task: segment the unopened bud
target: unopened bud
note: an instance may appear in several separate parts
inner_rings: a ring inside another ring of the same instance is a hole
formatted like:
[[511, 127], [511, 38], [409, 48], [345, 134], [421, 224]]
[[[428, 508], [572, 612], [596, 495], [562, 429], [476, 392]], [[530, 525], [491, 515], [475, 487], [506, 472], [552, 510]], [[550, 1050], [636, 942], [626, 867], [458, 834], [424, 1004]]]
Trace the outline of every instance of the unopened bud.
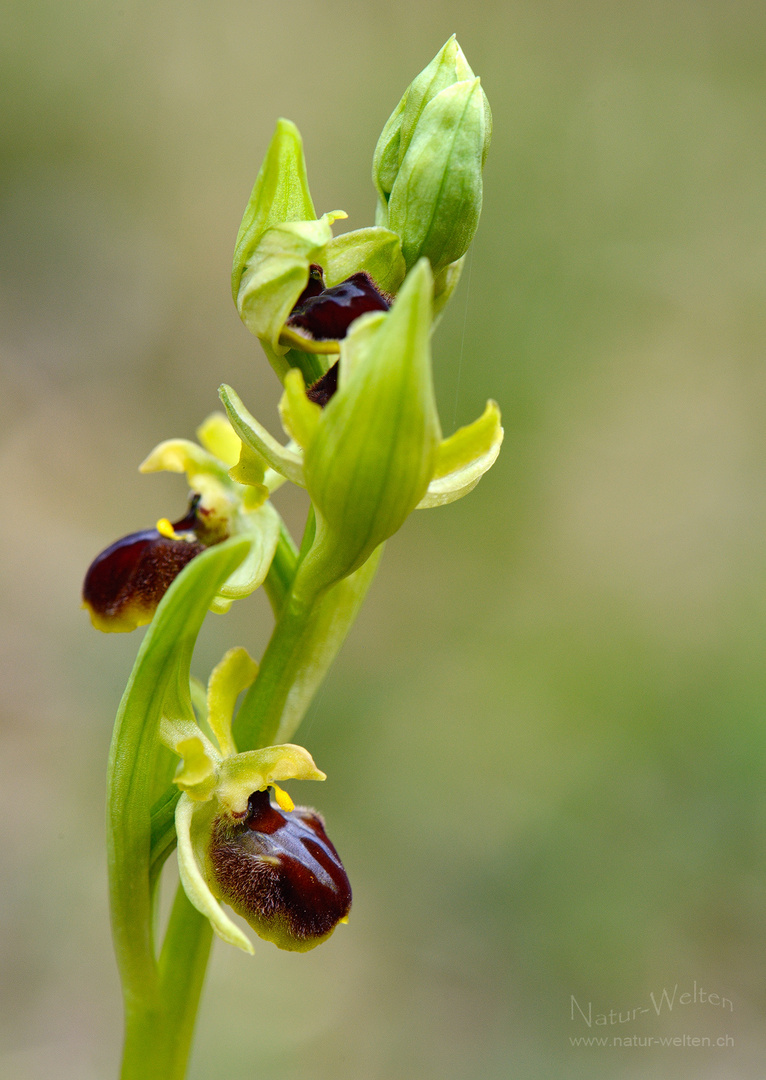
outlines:
[[429, 258], [435, 275], [464, 254], [476, 232], [482, 204], [482, 170], [491, 138], [491, 115], [486, 96], [453, 36], [409, 87], [383, 130], [374, 156], [373, 177], [379, 196], [377, 221], [401, 237], [403, 254], [408, 270], [422, 256]]

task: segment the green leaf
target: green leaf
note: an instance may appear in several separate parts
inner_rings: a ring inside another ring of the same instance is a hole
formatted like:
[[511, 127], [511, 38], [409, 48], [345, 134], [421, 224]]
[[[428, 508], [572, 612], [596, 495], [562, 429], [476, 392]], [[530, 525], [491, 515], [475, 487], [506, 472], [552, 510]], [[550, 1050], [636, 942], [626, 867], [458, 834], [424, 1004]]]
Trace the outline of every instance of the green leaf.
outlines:
[[160, 720], [165, 709], [178, 718], [193, 718], [189, 688], [190, 663], [196, 639], [214, 595], [249, 551], [250, 538], [234, 538], [211, 548], [191, 561], [174, 581], [159, 606], [142, 644], [116, 718], [108, 769], [108, 840], [110, 887], [115, 947], [126, 993], [142, 998], [156, 982], [157, 974], [152, 930], [153, 914], [150, 871], [151, 827], [151, 795], [154, 785], [154, 771], [158, 753]]
[[314, 438], [305, 453], [305, 482], [318, 513], [317, 542], [300, 572], [305, 579], [310, 572], [328, 573], [334, 581], [360, 566], [378, 545], [394, 533], [422, 498], [431, 478], [440, 435], [432, 382], [430, 348], [432, 275], [424, 259], [407, 279], [390, 313], [379, 322], [375, 336], [368, 340], [353, 369], [324, 410]]

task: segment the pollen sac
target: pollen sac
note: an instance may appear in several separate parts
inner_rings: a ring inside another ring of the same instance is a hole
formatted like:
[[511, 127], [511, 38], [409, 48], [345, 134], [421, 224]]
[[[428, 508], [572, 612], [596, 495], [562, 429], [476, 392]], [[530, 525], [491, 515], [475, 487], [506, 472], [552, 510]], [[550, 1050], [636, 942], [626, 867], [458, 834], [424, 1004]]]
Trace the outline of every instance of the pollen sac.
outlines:
[[186, 516], [169, 527], [170, 536], [163, 534], [157, 528], [131, 534], [118, 540], [98, 555], [87, 571], [82, 592], [83, 606], [88, 610], [93, 624], [97, 629], [107, 632], [128, 632], [151, 621], [155, 610], [175, 578], [189, 561], [206, 549], [193, 532], [199, 498], [195, 497]]
[[389, 311], [392, 302], [391, 298], [379, 289], [369, 274], [360, 270], [335, 287], [317, 290], [317, 286], [323, 286], [323, 276], [321, 268], [312, 264], [308, 284], [288, 318], [286, 327], [310, 341], [336, 341], [345, 337], [351, 323], [361, 315], [371, 311]]
[[246, 817], [238, 822], [221, 815], [214, 824], [207, 858], [213, 891], [249, 923], [258, 935], [285, 950], [307, 952], [329, 937], [339, 922], [347, 918], [351, 904], [351, 886], [335, 848], [327, 836], [322, 818], [312, 809], [300, 806], [288, 812], [273, 805], [267, 789], [250, 795]]

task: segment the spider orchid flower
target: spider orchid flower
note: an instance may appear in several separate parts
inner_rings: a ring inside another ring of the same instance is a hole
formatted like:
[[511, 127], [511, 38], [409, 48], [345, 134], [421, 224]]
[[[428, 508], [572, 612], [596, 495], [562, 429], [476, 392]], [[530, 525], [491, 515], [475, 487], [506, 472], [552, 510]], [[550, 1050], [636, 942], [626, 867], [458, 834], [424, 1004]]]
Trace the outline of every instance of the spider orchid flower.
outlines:
[[267, 469], [250, 469], [247, 486], [238, 483], [229, 476], [229, 469], [240, 457], [240, 442], [223, 414], [215, 413], [202, 424], [197, 433], [201, 445], [185, 439], [167, 440], [154, 449], [139, 468], [144, 474], [163, 470], [185, 473], [192, 496], [186, 516], [173, 523], [162, 517], [154, 528], [123, 537], [99, 554], [89, 568], [83, 586], [83, 606], [88, 610], [94, 626], [105, 632], [130, 631], [151, 621], [158, 604], [175, 578], [191, 559], [213, 545], [235, 535], [248, 535], [253, 542], [247, 557], [220, 590], [210, 610], [225, 612], [235, 599], [245, 597], [261, 585], [267, 573], [279, 539], [279, 519], [267, 499], [271, 488], [281, 483], [281, 477], [267, 473]]
[[351, 889], [344, 868], [325, 831], [323, 819], [313, 810], [296, 806], [279, 784], [292, 779], [325, 780], [307, 750], [289, 743], [238, 754], [232, 735], [232, 713], [238, 694], [254, 680], [258, 667], [243, 648], [231, 649], [212, 672], [207, 689], [206, 717], [210, 738], [195, 721], [162, 718], [160, 739], [181, 758], [173, 783], [182, 791], [175, 814], [180, 879], [190, 901], [210, 922], [215, 932], [224, 940], [252, 954], [252, 942], [223, 910], [220, 900], [231, 906], [262, 937], [289, 951], [307, 951], [328, 938], [339, 922], [347, 920], [351, 899]]

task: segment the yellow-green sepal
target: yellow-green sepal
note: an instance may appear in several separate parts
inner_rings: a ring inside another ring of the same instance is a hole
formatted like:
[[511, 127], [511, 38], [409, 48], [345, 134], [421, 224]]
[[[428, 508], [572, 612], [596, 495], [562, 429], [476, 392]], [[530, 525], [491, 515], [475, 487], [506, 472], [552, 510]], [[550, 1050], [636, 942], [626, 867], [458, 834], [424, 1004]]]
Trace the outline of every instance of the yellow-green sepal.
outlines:
[[210, 889], [203, 869], [212, 825], [219, 807], [212, 801], [196, 803], [183, 793], [176, 807], [175, 820], [177, 839], [177, 854], [180, 880], [188, 898], [194, 907], [209, 920], [215, 933], [225, 941], [252, 955], [254, 951], [252, 943], [226, 914]]
[[239, 818], [246, 813], [249, 796], [255, 791], [264, 790], [271, 785], [293, 779], [322, 781], [327, 775], [317, 768], [309, 752], [302, 747], [292, 744], [283, 744], [242, 753], [225, 759], [220, 766], [216, 791], [216, 798], [225, 811]]
[[280, 520], [276, 511], [270, 503], [266, 502], [253, 512], [240, 514], [238, 522], [238, 530], [241, 534], [250, 536], [252, 541], [250, 552], [237, 569], [220, 589], [219, 596], [226, 600], [236, 600], [248, 596], [263, 584], [273, 560], [279, 537], [280, 527]]
[[232, 293], [236, 303], [242, 274], [262, 235], [268, 228], [285, 222], [314, 220], [316, 216], [309, 190], [301, 136], [296, 126], [288, 120], [280, 117], [245, 210], [236, 241], [232, 273]]
[[476, 421], [459, 429], [439, 445], [433, 477], [424, 496], [418, 505], [419, 509], [444, 505], [457, 500], [470, 492], [492, 465], [498, 456], [503, 439], [500, 410], [496, 402], [489, 400], [483, 414]]
[[254, 248], [241, 275], [236, 300], [239, 313], [247, 328], [277, 356], [284, 353], [289, 346], [280, 344], [280, 335], [285, 323], [309, 279], [310, 264], [320, 262], [320, 254], [332, 238], [332, 222], [347, 216], [343, 211], [333, 211], [316, 220], [287, 222], [267, 229], [261, 236]]
[[390, 229], [374, 226], [341, 234], [330, 241], [321, 256], [326, 285], [332, 287], [344, 281], [353, 274], [362, 271], [368, 273], [379, 289], [385, 293], [393, 295], [398, 291], [407, 272], [402, 254], [400, 237]]
[[302, 457], [300, 453], [283, 445], [260, 424], [246, 408], [236, 392], [224, 383], [219, 389], [219, 395], [234, 429], [241, 440], [252, 451], [259, 456], [276, 472], [298, 486], [305, 486]]

